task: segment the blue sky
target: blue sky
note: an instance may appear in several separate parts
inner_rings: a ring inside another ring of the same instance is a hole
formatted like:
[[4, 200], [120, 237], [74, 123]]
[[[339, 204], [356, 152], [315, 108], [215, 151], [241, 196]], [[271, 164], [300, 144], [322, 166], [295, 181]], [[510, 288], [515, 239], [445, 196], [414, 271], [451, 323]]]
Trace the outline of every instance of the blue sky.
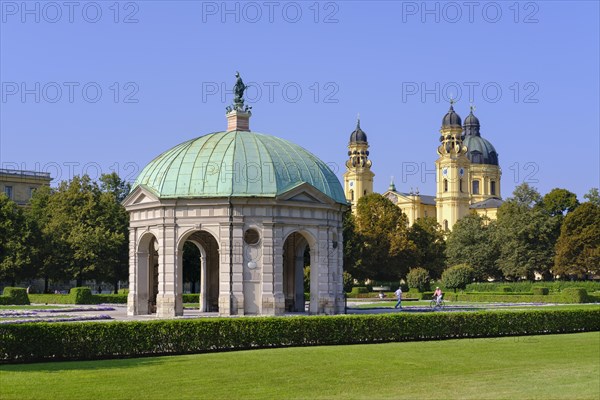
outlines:
[[482, 2], [361, 1], [315, 2], [112, 1], [88, 2], [1, 1], [0, 56], [0, 167], [47, 171], [60, 180], [86, 172], [92, 176], [113, 171], [131, 181], [153, 157], [187, 139], [226, 129], [225, 108], [231, 101], [236, 69], [250, 86], [245, 96], [253, 109], [251, 130], [279, 136], [301, 145], [331, 165], [341, 179], [349, 136], [355, 126], [357, 112], [370, 141], [376, 192], [385, 192], [392, 175], [400, 192], [419, 187], [420, 193], [435, 194], [434, 166], [440, 126], [451, 96], [457, 99], [456, 111], [465, 119], [472, 101], [482, 125], [482, 135], [496, 146], [502, 169], [502, 197], [508, 197], [516, 185], [527, 181], [544, 193], [555, 187], [567, 188], [580, 196], [599, 184], [600, 156], [599, 5], [598, 1]]

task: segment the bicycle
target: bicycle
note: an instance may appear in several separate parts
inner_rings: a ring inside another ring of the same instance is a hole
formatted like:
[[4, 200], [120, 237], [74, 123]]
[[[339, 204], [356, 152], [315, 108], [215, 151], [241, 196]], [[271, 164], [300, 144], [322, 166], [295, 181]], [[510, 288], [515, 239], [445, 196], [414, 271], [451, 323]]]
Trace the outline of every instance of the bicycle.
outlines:
[[445, 306], [445, 304], [443, 298], [439, 300], [439, 302], [434, 299], [433, 298], [430, 302], [430, 308], [433, 310], [440, 310], [444, 308]]

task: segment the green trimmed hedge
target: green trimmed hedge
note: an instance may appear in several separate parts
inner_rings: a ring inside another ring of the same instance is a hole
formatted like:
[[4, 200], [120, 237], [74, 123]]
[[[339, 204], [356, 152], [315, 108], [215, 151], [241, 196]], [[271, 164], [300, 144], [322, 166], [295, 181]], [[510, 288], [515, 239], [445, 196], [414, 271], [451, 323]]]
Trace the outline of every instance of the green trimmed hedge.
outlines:
[[183, 294], [183, 302], [186, 303], [198, 303], [199, 305], [199, 296], [201, 296], [197, 293], [195, 294]]
[[449, 292], [444, 294], [444, 299], [452, 301], [479, 302], [503, 302], [546, 303], [590, 303], [599, 301], [600, 296], [588, 295], [586, 290], [582, 288], [567, 288], [560, 292], [556, 292], [545, 294], [539, 294], [519, 292], [502, 293], [502, 292], [493, 293], [487, 292], [479, 293], [475, 292], [467, 293], [462, 292], [458, 293]]
[[533, 287], [532, 289], [532, 293], [535, 295], [548, 295], [549, 293], [549, 288], [545, 287]]
[[26, 288], [12, 287], [5, 287], [3, 293], [0, 297], [0, 305], [29, 305], [30, 301], [27, 292]]
[[501, 287], [510, 287], [513, 292], [533, 292], [533, 288], [538, 287], [547, 287], [551, 293], [554, 292], [559, 292], [567, 288], [577, 287], [586, 289], [588, 293], [600, 291], [600, 281], [545, 281], [541, 282], [523, 281], [518, 282], [484, 282], [467, 284], [465, 291], [470, 292], [498, 292], [502, 291]]
[[35, 323], [0, 325], [0, 363], [60, 360], [81, 360], [175, 354], [184, 354], [221, 351], [293, 346], [332, 345], [468, 338], [564, 333], [600, 330], [600, 309], [588, 310], [545, 310], [435, 313], [304, 317], [216, 318], [188, 320], [172, 320], [96, 323], [92, 322], [63, 324], [57, 323]]
[[86, 287], [81, 287], [77, 288], [71, 288], [69, 295], [61, 294], [30, 294], [29, 297], [32, 303], [43, 304], [99, 304], [103, 303], [126, 304], [127, 302], [127, 294], [92, 294], [90, 289]]

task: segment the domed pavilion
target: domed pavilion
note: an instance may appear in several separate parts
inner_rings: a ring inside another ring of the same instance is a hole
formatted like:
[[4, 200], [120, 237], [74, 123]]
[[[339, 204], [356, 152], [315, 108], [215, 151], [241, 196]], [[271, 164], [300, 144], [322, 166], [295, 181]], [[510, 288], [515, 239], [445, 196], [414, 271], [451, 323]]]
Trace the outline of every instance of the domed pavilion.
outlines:
[[[128, 306], [128, 315], [155, 314], [159, 317], [171, 317], [183, 314], [183, 249], [186, 241], [198, 246], [201, 256], [197, 263], [200, 270], [200, 312], [217, 312], [221, 315], [279, 315], [289, 312], [308, 312], [312, 314], [334, 314], [344, 312], [342, 265], [342, 213], [347, 207], [345, 195], [337, 177], [323, 161], [303, 148], [281, 138], [250, 131], [251, 108], [244, 105], [243, 93], [246, 88], [238, 74], [234, 103], [227, 108], [227, 130], [204, 135], [177, 145], [156, 157], [140, 173], [124, 203], [130, 215], [130, 268]], [[304, 276], [306, 266], [310, 266], [310, 297], [305, 301]]]

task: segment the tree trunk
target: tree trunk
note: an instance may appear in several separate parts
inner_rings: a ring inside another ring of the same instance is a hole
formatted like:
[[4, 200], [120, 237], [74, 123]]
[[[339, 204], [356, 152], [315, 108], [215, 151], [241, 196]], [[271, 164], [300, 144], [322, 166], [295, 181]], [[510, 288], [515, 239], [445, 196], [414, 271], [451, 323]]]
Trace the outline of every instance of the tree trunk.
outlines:
[[114, 290], [114, 294], [118, 294], [119, 284], [119, 280], [117, 279], [115, 279], [113, 283]]
[[49, 280], [48, 276], [44, 276], [44, 292], [42, 293], [48, 293], [49, 291]]

